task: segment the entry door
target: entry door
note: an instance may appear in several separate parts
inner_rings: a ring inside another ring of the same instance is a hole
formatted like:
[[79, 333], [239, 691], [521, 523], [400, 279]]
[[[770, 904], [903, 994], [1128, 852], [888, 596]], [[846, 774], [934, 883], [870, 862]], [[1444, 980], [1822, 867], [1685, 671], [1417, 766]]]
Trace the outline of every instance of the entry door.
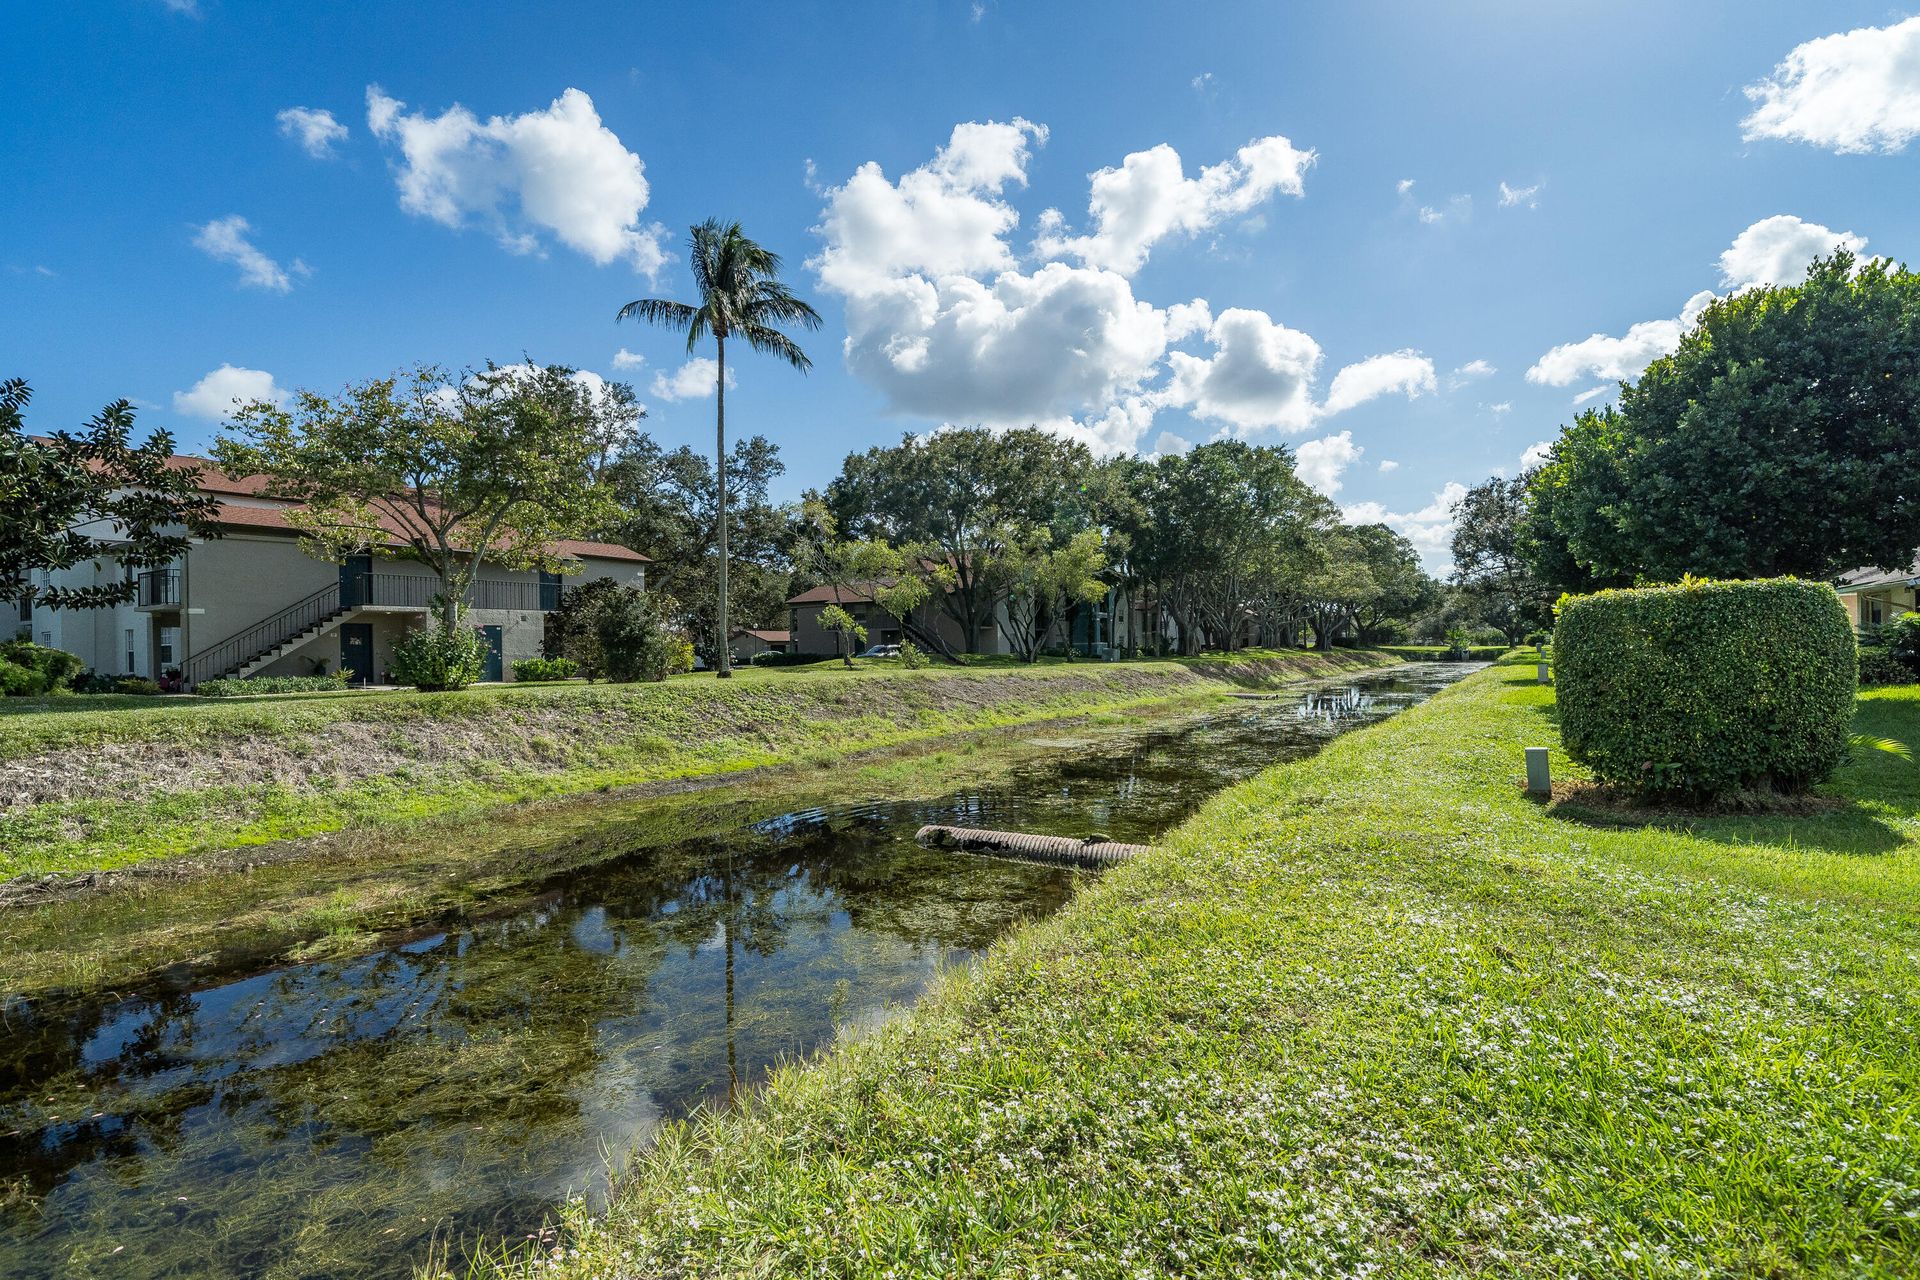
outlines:
[[340, 565], [339, 597], [342, 608], [359, 607], [371, 603], [369, 596], [371, 585], [372, 561], [370, 555], [348, 556]]
[[377, 676], [374, 665], [373, 627], [368, 623], [347, 623], [340, 627], [341, 646], [340, 669], [353, 671], [352, 681], [361, 684], [372, 684]]
[[498, 625], [490, 625], [479, 628], [487, 647], [487, 654], [483, 669], [482, 680], [497, 682], [503, 680], [503, 640], [502, 627]]

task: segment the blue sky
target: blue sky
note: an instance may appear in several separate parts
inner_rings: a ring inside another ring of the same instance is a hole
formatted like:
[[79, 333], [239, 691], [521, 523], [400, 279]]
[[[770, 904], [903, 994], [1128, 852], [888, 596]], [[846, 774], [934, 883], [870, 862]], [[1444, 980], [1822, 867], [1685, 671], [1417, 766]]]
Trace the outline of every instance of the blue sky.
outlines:
[[1658, 354], [1703, 295], [1798, 271], [1811, 251], [1840, 240], [1905, 260], [1920, 236], [1914, 151], [1920, 84], [1920, 24], [1875, 3], [1666, 3], [902, 4], [253, 5], [227, 0], [127, 0], [18, 7], [0, 56], [9, 195], [0, 218], [0, 371], [34, 383], [33, 427], [67, 426], [122, 395], [197, 450], [210, 442], [225, 392], [335, 387], [416, 362], [558, 361], [635, 384], [662, 441], [707, 445], [712, 411], [670, 335], [612, 323], [629, 297], [686, 295], [684, 228], [712, 214], [734, 218], [789, 260], [791, 280], [826, 316], [809, 378], [746, 356], [729, 399], [730, 426], [778, 441], [789, 466], [781, 497], [829, 480], [845, 453], [944, 422], [1042, 422], [1104, 448], [1175, 448], [1227, 432], [1300, 449], [1304, 470], [1359, 518], [1389, 518], [1441, 561], [1447, 487], [1511, 471], [1592, 392]]

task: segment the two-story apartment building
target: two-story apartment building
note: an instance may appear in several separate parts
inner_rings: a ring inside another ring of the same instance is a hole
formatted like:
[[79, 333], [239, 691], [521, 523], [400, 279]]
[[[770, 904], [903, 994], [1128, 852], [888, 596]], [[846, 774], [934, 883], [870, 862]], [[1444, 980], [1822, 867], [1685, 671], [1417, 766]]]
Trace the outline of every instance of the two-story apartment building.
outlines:
[[[411, 628], [428, 624], [439, 578], [418, 562], [366, 555], [335, 564], [307, 556], [286, 516], [294, 504], [268, 495], [265, 477], [226, 477], [200, 458], [176, 457], [171, 465], [201, 467], [200, 488], [220, 498], [218, 539], [197, 541], [170, 566], [137, 572], [134, 600], [111, 608], [66, 611], [20, 605], [18, 632], [41, 644], [75, 653], [95, 671], [160, 678], [176, 670], [187, 687], [221, 676], [298, 675], [351, 670], [359, 683], [386, 683], [394, 644]], [[541, 653], [545, 614], [557, 607], [566, 583], [604, 577], [644, 588], [649, 558], [631, 549], [608, 543], [572, 541], [558, 544], [560, 554], [581, 566], [578, 574], [566, 576], [483, 566], [467, 621], [485, 636], [490, 652], [485, 679], [510, 679], [512, 662]], [[74, 587], [131, 573], [108, 559], [50, 575], [50, 580]]]

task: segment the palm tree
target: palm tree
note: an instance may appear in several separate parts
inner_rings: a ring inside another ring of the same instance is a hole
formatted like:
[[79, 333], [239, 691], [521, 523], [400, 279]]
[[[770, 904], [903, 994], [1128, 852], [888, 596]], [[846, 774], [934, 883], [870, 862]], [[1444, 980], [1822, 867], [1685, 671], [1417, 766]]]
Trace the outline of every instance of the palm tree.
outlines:
[[615, 322], [631, 318], [687, 333], [687, 353], [692, 354], [702, 336], [713, 335], [718, 356], [716, 455], [719, 521], [718, 542], [719, 567], [716, 630], [716, 673], [718, 678], [730, 678], [728, 610], [728, 515], [725, 412], [726, 348], [729, 337], [740, 337], [754, 350], [780, 357], [804, 374], [811, 367], [810, 358], [776, 326], [790, 323], [817, 330], [821, 323], [820, 315], [778, 280], [781, 258], [743, 235], [740, 224], [710, 219], [689, 229], [689, 258], [701, 304], [695, 305], [654, 298], [631, 301], [620, 309]]

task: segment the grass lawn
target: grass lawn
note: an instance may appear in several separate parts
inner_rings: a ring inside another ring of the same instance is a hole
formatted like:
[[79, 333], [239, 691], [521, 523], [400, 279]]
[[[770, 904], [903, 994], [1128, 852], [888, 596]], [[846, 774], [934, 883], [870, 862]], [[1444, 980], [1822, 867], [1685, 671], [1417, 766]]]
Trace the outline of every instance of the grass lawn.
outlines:
[[0, 877], [88, 871], [337, 831], [386, 827], [522, 801], [781, 764], [804, 763], [1012, 723], [1104, 712], [1151, 702], [1219, 697], [1225, 683], [1274, 683], [1398, 661], [1378, 654], [1254, 654], [1233, 663], [1051, 663], [1009, 670], [942, 667], [907, 672], [894, 663], [746, 669], [730, 682], [693, 674], [659, 684], [490, 686], [443, 694], [348, 692], [219, 699], [48, 699], [0, 717]]
[[[1830, 787], [1834, 807], [1808, 818], [1711, 818], [1662, 827], [1603, 827], [1553, 815], [1518, 792], [1522, 746], [1557, 746], [1550, 694], [1517, 657], [1396, 718], [1222, 795], [1150, 856], [1108, 873], [1060, 915], [1016, 934], [901, 1021], [814, 1064], [784, 1070], [746, 1111], [667, 1128], [602, 1219], [573, 1213], [541, 1275], [1123, 1276], [1216, 1275], [1913, 1276], [1920, 1239], [1920, 770], [1888, 756], [1852, 766]], [[1920, 689], [1864, 694], [1860, 730], [1920, 743]]]

